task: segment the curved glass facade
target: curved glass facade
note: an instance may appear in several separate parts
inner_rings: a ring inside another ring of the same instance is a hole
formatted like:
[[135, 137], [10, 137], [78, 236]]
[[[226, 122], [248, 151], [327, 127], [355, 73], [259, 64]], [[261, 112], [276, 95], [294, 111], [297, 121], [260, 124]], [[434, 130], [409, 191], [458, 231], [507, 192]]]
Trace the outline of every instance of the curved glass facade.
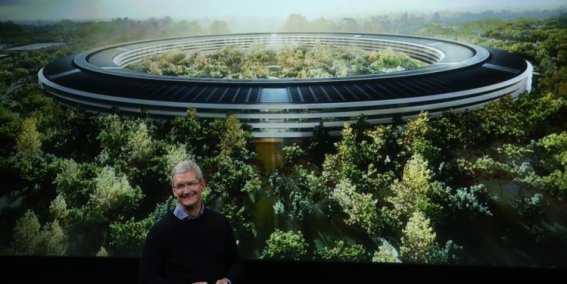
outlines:
[[[143, 110], [156, 117], [185, 116], [187, 108], [196, 108], [198, 116], [209, 119], [225, 117], [228, 112], [236, 113], [241, 121], [251, 125], [254, 137], [271, 138], [302, 137], [312, 136], [312, 129], [321, 122], [335, 134], [340, 134], [343, 124], [355, 120], [359, 114], [365, 114], [371, 124], [390, 122], [393, 117], [411, 118], [426, 110], [434, 115], [446, 111], [461, 111], [483, 107], [488, 102], [507, 95], [517, 96], [531, 90], [532, 67], [530, 63], [512, 54], [471, 45], [429, 38], [402, 36], [362, 34], [246, 34], [238, 35], [193, 37], [137, 42], [107, 47], [63, 58], [49, 64], [38, 72], [39, 83], [47, 93], [68, 106], [80, 106], [90, 111], [104, 113], [116, 108], [124, 114], [137, 113]], [[248, 80], [195, 78], [184, 78], [144, 74], [124, 68], [148, 56], [174, 50], [211, 52], [235, 43], [245, 49], [257, 42], [270, 46], [327, 44], [338, 46], [355, 46], [367, 50], [392, 49], [429, 64], [423, 68], [395, 73], [319, 79], [270, 79]]]

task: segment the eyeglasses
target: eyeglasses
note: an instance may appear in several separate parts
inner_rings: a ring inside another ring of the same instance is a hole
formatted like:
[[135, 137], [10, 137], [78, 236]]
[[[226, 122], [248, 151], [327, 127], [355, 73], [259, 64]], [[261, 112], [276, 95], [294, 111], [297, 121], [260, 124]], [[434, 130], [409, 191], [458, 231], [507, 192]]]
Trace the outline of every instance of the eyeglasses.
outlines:
[[177, 184], [173, 186], [175, 190], [180, 191], [185, 189], [186, 188], [193, 189], [199, 186], [202, 183], [199, 181], [195, 181], [193, 182], [184, 183], [180, 184]]

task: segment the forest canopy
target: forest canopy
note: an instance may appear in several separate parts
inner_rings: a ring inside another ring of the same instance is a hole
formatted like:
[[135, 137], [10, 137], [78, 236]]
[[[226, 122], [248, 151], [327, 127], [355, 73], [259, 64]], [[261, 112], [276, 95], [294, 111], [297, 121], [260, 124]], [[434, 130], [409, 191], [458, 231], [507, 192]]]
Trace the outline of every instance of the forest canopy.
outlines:
[[394, 51], [390, 48], [369, 51], [354, 47], [344, 48], [316, 43], [312, 46], [305, 45], [293, 46], [287, 46], [277, 49], [270, 49], [265, 44], [257, 43], [246, 49], [233, 45], [225, 46], [217, 51], [208, 53], [197, 51], [186, 53], [180, 50], [149, 56], [129, 67], [135, 70], [157, 75], [162, 75], [205, 78], [244, 79], [276, 79], [299, 78], [325, 78], [397, 72], [419, 68], [427, 65], [403, 53]]

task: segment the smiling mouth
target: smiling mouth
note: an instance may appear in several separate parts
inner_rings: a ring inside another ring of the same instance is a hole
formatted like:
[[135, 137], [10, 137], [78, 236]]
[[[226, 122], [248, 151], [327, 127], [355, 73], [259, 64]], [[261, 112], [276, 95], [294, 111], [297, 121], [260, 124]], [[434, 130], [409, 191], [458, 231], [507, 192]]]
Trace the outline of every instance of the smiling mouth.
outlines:
[[184, 199], [190, 199], [196, 196], [196, 193], [189, 193], [187, 194], [183, 194], [181, 197]]

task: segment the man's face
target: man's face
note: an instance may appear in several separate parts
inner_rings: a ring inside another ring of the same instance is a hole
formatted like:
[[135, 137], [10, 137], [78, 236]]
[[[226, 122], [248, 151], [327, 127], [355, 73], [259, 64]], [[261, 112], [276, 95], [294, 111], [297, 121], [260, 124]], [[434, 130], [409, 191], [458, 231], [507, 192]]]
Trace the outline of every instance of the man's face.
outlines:
[[201, 201], [201, 195], [205, 188], [205, 182], [198, 179], [196, 173], [192, 171], [188, 171], [188, 172], [176, 174], [173, 180], [173, 189], [172, 187], [173, 194], [181, 205], [185, 207], [193, 207], [198, 205]]

